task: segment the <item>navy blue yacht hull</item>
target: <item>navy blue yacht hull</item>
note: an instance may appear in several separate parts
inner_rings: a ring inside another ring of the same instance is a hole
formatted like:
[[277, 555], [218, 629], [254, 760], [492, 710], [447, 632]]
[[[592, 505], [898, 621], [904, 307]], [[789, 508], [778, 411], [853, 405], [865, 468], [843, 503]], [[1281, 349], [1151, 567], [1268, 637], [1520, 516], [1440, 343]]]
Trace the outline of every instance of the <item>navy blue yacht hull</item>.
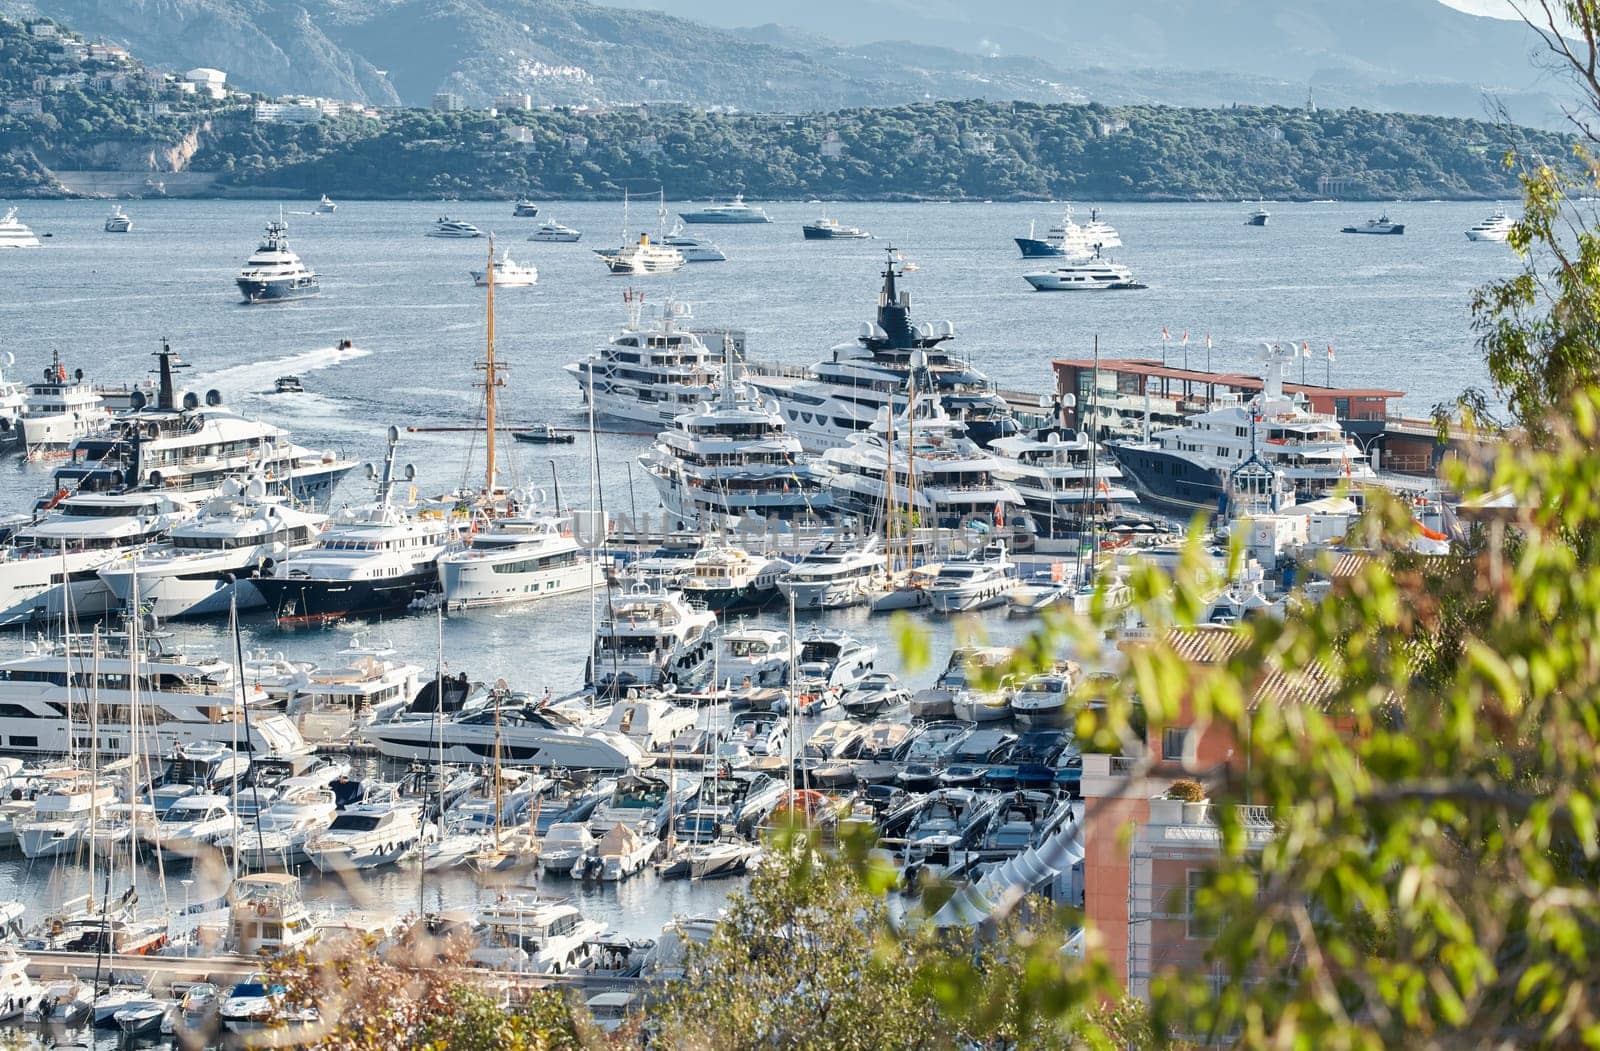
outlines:
[[268, 282], [253, 280], [237, 279], [237, 284], [246, 303], [255, 304], [260, 303], [283, 302], [314, 297], [320, 295], [320, 285], [316, 281], [298, 284], [286, 281]]
[[302, 578], [258, 577], [253, 582], [280, 622], [288, 623], [326, 621], [348, 616], [367, 616], [403, 611], [418, 597], [437, 591], [439, 587], [437, 571], [431, 564], [426, 570], [379, 580], [322, 580]]
[[1161, 450], [1111, 443], [1110, 448], [1126, 479], [1143, 500], [1171, 509], [1214, 512], [1220, 508], [1225, 490], [1225, 480], [1218, 471], [1198, 465], [1180, 456]]

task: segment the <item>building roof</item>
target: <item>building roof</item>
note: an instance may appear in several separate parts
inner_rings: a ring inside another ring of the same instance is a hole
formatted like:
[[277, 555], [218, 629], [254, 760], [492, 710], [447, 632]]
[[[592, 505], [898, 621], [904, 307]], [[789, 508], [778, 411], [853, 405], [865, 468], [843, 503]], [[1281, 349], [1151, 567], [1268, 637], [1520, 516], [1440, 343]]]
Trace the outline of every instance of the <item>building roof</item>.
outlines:
[[[1280, 667], [1274, 659], [1260, 668], [1250, 694], [1250, 703], [1254, 706], [1266, 701], [1282, 704], [1301, 704], [1325, 710], [1341, 685], [1318, 664], [1291, 672]], [[1169, 628], [1163, 640], [1182, 660], [1195, 665], [1213, 665], [1225, 663], [1243, 651], [1249, 644], [1248, 634], [1231, 626], [1219, 625], [1199, 625]]]
[[[1097, 364], [1094, 359], [1059, 359], [1053, 362], [1053, 366], [1103, 371], [1177, 380], [1206, 385], [1215, 385], [1246, 390], [1260, 390], [1263, 385], [1262, 377], [1238, 373], [1215, 372], [1172, 367], [1150, 359], [1116, 359], [1100, 358]], [[1347, 388], [1286, 381], [1282, 384], [1286, 392], [1303, 392], [1309, 396], [1363, 398], [1401, 398], [1406, 392], [1379, 388]]]

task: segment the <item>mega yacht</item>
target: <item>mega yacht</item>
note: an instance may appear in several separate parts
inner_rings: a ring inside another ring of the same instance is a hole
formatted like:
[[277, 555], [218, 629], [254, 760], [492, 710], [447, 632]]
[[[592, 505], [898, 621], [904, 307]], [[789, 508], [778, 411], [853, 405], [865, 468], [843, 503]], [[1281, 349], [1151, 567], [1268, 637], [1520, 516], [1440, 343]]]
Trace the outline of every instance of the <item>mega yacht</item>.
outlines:
[[287, 240], [288, 225], [280, 219], [268, 223], [264, 239], [247, 261], [235, 281], [247, 303], [277, 302], [317, 296], [320, 292], [318, 275], [307, 267], [289, 246]]
[[134, 396], [134, 408], [114, 418], [104, 431], [73, 442], [69, 461], [53, 474], [58, 488], [73, 492], [175, 492], [200, 501], [218, 493], [226, 480], [254, 477], [262, 481], [267, 496], [286, 496], [309, 505], [326, 502], [341, 478], [356, 466], [354, 461], [294, 444], [284, 429], [238, 415], [224, 406], [219, 392], [177, 394], [174, 371], [184, 366], [165, 343], [157, 355], [159, 380], [153, 403], [140, 394]]
[[664, 686], [691, 687], [699, 685], [710, 673], [719, 633], [715, 613], [691, 607], [681, 593], [664, 588], [658, 583], [640, 581], [616, 590], [601, 604], [602, 614], [592, 645], [588, 681], [599, 693], [618, 693], [636, 686]]
[[539, 208], [535, 202], [522, 196], [515, 200], [513, 207], [513, 217], [524, 218], [536, 218], [539, 213]]
[[109, 423], [113, 415], [101, 394], [85, 380], [82, 368], [76, 369], [70, 376], [58, 352], [53, 352], [51, 364], [45, 368], [42, 380], [28, 384], [20, 421], [21, 436], [30, 456], [59, 454], [79, 438], [97, 432]]
[[682, 269], [687, 260], [682, 252], [676, 248], [652, 242], [648, 234], [641, 233], [636, 242], [626, 243], [615, 249], [596, 249], [595, 251], [614, 276], [639, 276], [675, 272]]
[[977, 526], [1007, 530], [1026, 538], [1032, 527], [1017, 490], [999, 476], [1003, 460], [970, 439], [963, 424], [947, 415], [938, 399], [924, 394], [914, 402], [907, 418], [891, 419], [886, 416], [842, 447], [830, 449], [822, 455], [822, 465], [829, 471], [835, 509], [881, 528], [887, 514], [900, 515], [909, 512], [922, 527], [953, 529]]
[[775, 603], [779, 597], [777, 580], [792, 567], [786, 560], [752, 553], [740, 547], [718, 544], [709, 544], [696, 555], [689, 573], [681, 584], [683, 594], [692, 606], [720, 613], [739, 611], [758, 611]]
[[[145, 639], [132, 660], [126, 636], [99, 636], [99, 650], [90, 636], [81, 635], [50, 643], [30, 643], [23, 655], [0, 662], [0, 738], [8, 755], [64, 755], [89, 745], [90, 703], [99, 705], [93, 719], [102, 756], [129, 754], [134, 744], [129, 718], [135, 696], [139, 704], [139, 749], [158, 755], [191, 743], [238, 743], [256, 756], [304, 754], [309, 748], [286, 717], [261, 707], [267, 696], [258, 685], [240, 683], [231, 664], [209, 657], [193, 657], [164, 649], [159, 638]], [[136, 672], [138, 694], [129, 689]], [[252, 709], [246, 720], [241, 702]]]
[[1378, 218], [1368, 220], [1362, 224], [1344, 227], [1341, 232], [1352, 234], [1399, 235], [1404, 234], [1404, 224], [1393, 222], [1386, 213], [1382, 213]]
[[742, 195], [736, 195], [730, 202], [710, 204], [701, 209], [679, 213], [679, 217], [686, 223], [697, 224], [755, 224], [768, 223], [772, 221], [763, 209], [746, 204]]
[[948, 558], [942, 563], [937, 575], [928, 587], [929, 605], [934, 612], [947, 614], [973, 611], [1004, 604], [1016, 582], [1012, 574], [1015, 566], [1009, 558], [1003, 542], [995, 541], [985, 546], [981, 551], [969, 556]]
[[436, 220], [432, 229], [428, 231], [427, 235], [433, 237], [467, 239], [481, 237], [482, 233], [476, 226], [464, 221], [453, 219], [447, 216], [441, 216]]
[[15, 624], [39, 617], [59, 618], [65, 611], [89, 617], [109, 612], [115, 605], [114, 596], [95, 573], [121, 555], [163, 538], [171, 528], [194, 514], [195, 506], [176, 496], [154, 493], [119, 495], [79, 495], [50, 500], [50, 505], [34, 522], [19, 529], [0, 553], [0, 624]]
[[1300, 400], [1288, 397], [1283, 390], [1283, 370], [1291, 350], [1268, 348], [1263, 389], [1257, 396], [1189, 417], [1178, 426], [1155, 432], [1149, 441], [1125, 441], [1108, 443], [1128, 480], [1141, 497], [1158, 504], [1184, 510], [1219, 511], [1233, 474], [1249, 461], [1263, 463], [1303, 500], [1321, 497], [1341, 486], [1373, 482], [1377, 477], [1358, 445], [1344, 432], [1335, 416], [1313, 413]]
[[704, 528], [732, 528], [743, 522], [766, 520], [792, 521], [827, 513], [831, 501], [824, 474], [805, 456], [800, 441], [789, 434], [775, 401], [758, 396], [745, 382], [735, 379], [733, 362], [725, 360], [723, 379], [715, 402], [702, 403], [696, 410], [678, 415], [639, 459], [656, 486], [666, 510], [683, 525]]
[[[491, 264], [494, 271], [493, 279], [496, 287], [525, 287], [535, 285], [538, 279], [538, 271], [536, 265], [516, 263], [510, 256], [509, 248], [504, 248], [499, 259]], [[489, 273], [486, 268], [470, 271], [476, 285], [482, 287], [488, 284]]]
[[8, 209], [0, 220], [0, 248], [41, 248], [41, 243], [31, 230], [17, 218], [17, 209], [13, 207]]
[[680, 223], [660, 241], [663, 246], [678, 250], [683, 256], [686, 263], [726, 261], [726, 255], [721, 248], [708, 238], [699, 237], [684, 232]]
[[512, 697], [503, 683], [495, 683], [501, 696], [443, 719], [400, 719], [368, 724], [361, 729], [361, 736], [384, 756], [401, 760], [467, 764], [481, 767], [496, 760], [508, 766], [620, 772], [643, 766], [644, 756], [637, 743], [621, 735], [589, 726], [564, 710]]
[[1078, 291], [1143, 290], [1148, 286], [1133, 279], [1131, 270], [1127, 266], [1102, 258], [1097, 252], [1089, 258], [1044, 271], [1030, 272], [1022, 276], [1037, 292]]
[[1133, 510], [1138, 495], [1125, 484], [1116, 460], [1089, 439], [1085, 432], [1050, 431], [1043, 440], [1019, 435], [997, 440], [990, 448], [1001, 458], [994, 474], [1014, 487], [1032, 519], [1035, 532], [1035, 550], [1043, 552], [1075, 549], [1089, 532], [1091, 521], [1105, 522]]
[[693, 317], [686, 305], [664, 301], [657, 318], [643, 322], [643, 297], [631, 292], [626, 295], [630, 320], [620, 333], [610, 339], [605, 348], [564, 367], [578, 382], [585, 398], [599, 415], [644, 423], [659, 428], [671, 425], [678, 416], [714, 399], [720, 359], [684, 323]]
[[98, 569], [98, 575], [122, 608], [151, 613], [161, 620], [224, 614], [234, 602], [241, 611], [266, 605], [252, 580], [259, 572], [268, 572], [281, 560], [310, 550], [328, 516], [296, 507], [281, 498], [267, 496], [265, 484], [256, 478], [248, 483], [225, 482], [220, 493], [202, 505], [194, 517], [173, 527], [166, 540], [120, 557]]
[[1245, 225], [1260, 227], [1265, 227], [1268, 223], [1271, 213], [1265, 209], [1264, 203], [1258, 202], [1257, 208], [1246, 216]]
[[132, 231], [133, 221], [123, 211], [121, 205], [115, 205], [112, 214], [105, 219], [103, 227], [104, 231], [110, 233], [127, 233]]
[[452, 610], [527, 602], [594, 588], [604, 577], [575, 538], [568, 518], [530, 515], [496, 518], [439, 557], [438, 568], [445, 608]]
[[889, 249], [874, 321], [864, 322], [857, 340], [834, 347], [828, 358], [814, 364], [804, 378], [773, 373], [749, 376], [750, 385], [778, 400], [789, 430], [809, 450], [818, 451], [846, 444], [852, 434], [869, 429], [887, 407], [901, 414], [907, 402], [912, 370], [923, 372], [949, 415], [965, 424], [969, 435], [981, 444], [1017, 431], [1016, 421], [991, 380], [947, 347], [955, 332], [950, 322], [912, 324], [910, 293], [897, 287], [904, 270], [893, 247]]
[[1098, 249], [1121, 247], [1122, 243], [1119, 233], [1110, 224], [1100, 219], [1097, 210], [1091, 210], [1090, 222], [1080, 225], [1074, 221], [1072, 207], [1068, 205], [1059, 223], [1051, 227], [1043, 238], [1037, 237], [1034, 225], [1030, 223], [1030, 231], [1027, 236], [1014, 238], [1023, 258], [1079, 257], [1092, 254]]
[[824, 216], [802, 225], [803, 237], [807, 240], [861, 240], [872, 238], [870, 233], [858, 227], [845, 225], [830, 217]]
[[11, 367], [15, 360], [8, 351], [0, 355], [0, 392], [0, 451], [22, 444], [22, 418], [27, 402], [27, 393], [23, 385], [5, 378], [2, 369]]
[[325, 193], [320, 195], [319, 200], [314, 210], [316, 214], [335, 214], [337, 209], [337, 204]]
[[778, 582], [779, 591], [798, 609], [827, 609], [844, 608], [864, 603], [883, 579], [886, 567], [886, 558], [874, 537], [862, 545], [839, 539], [823, 542], [804, 555]]
[[338, 654], [339, 662], [335, 667], [315, 670], [299, 683], [285, 710], [303, 737], [314, 745], [347, 743], [363, 725], [388, 720], [412, 702], [419, 692], [422, 670], [421, 666], [394, 659], [394, 650], [384, 646], [367, 646], [358, 638]]
[[581, 237], [581, 231], [563, 225], [552, 218], [546, 218], [534, 230], [526, 240], [537, 242], [554, 243], [577, 243]]
[[1466, 231], [1466, 237], [1473, 241], [1485, 241], [1504, 242], [1508, 239], [1515, 222], [1507, 213], [1503, 207], [1497, 207], [1492, 214]]
[[287, 558], [256, 578], [255, 585], [280, 622], [326, 621], [348, 615], [366, 615], [402, 610], [420, 595], [438, 590], [437, 558], [448, 548], [458, 525], [438, 512], [426, 513], [395, 505], [391, 500], [398, 429], [390, 427], [388, 448], [374, 504], [340, 509], [311, 550]]

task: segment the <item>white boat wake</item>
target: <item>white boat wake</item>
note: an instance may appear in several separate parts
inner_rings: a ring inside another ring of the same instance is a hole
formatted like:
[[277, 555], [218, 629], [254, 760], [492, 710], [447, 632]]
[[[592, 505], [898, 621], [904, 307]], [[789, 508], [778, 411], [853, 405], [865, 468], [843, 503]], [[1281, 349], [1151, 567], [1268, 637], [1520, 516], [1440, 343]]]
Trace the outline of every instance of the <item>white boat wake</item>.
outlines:
[[240, 364], [207, 373], [184, 385], [201, 390], [214, 388], [229, 396], [263, 393], [271, 390], [273, 382], [279, 376], [301, 374], [326, 369], [370, 355], [371, 351], [352, 346], [332, 346], [284, 357]]

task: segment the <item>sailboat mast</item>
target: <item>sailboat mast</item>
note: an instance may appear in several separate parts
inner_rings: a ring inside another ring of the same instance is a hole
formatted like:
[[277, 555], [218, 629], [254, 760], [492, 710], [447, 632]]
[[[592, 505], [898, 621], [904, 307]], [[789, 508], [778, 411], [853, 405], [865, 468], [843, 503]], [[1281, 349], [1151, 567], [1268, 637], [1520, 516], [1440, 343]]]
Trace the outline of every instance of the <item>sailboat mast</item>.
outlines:
[[484, 372], [486, 440], [486, 497], [492, 501], [496, 488], [496, 389], [502, 382], [498, 375], [494, 350], [494, 294], [496, 266], [494, 256], [494, 238], [492, 233], [488, 240], [488, 267], [486, 273], [486, 348], [485, 359], [481, 366]]

